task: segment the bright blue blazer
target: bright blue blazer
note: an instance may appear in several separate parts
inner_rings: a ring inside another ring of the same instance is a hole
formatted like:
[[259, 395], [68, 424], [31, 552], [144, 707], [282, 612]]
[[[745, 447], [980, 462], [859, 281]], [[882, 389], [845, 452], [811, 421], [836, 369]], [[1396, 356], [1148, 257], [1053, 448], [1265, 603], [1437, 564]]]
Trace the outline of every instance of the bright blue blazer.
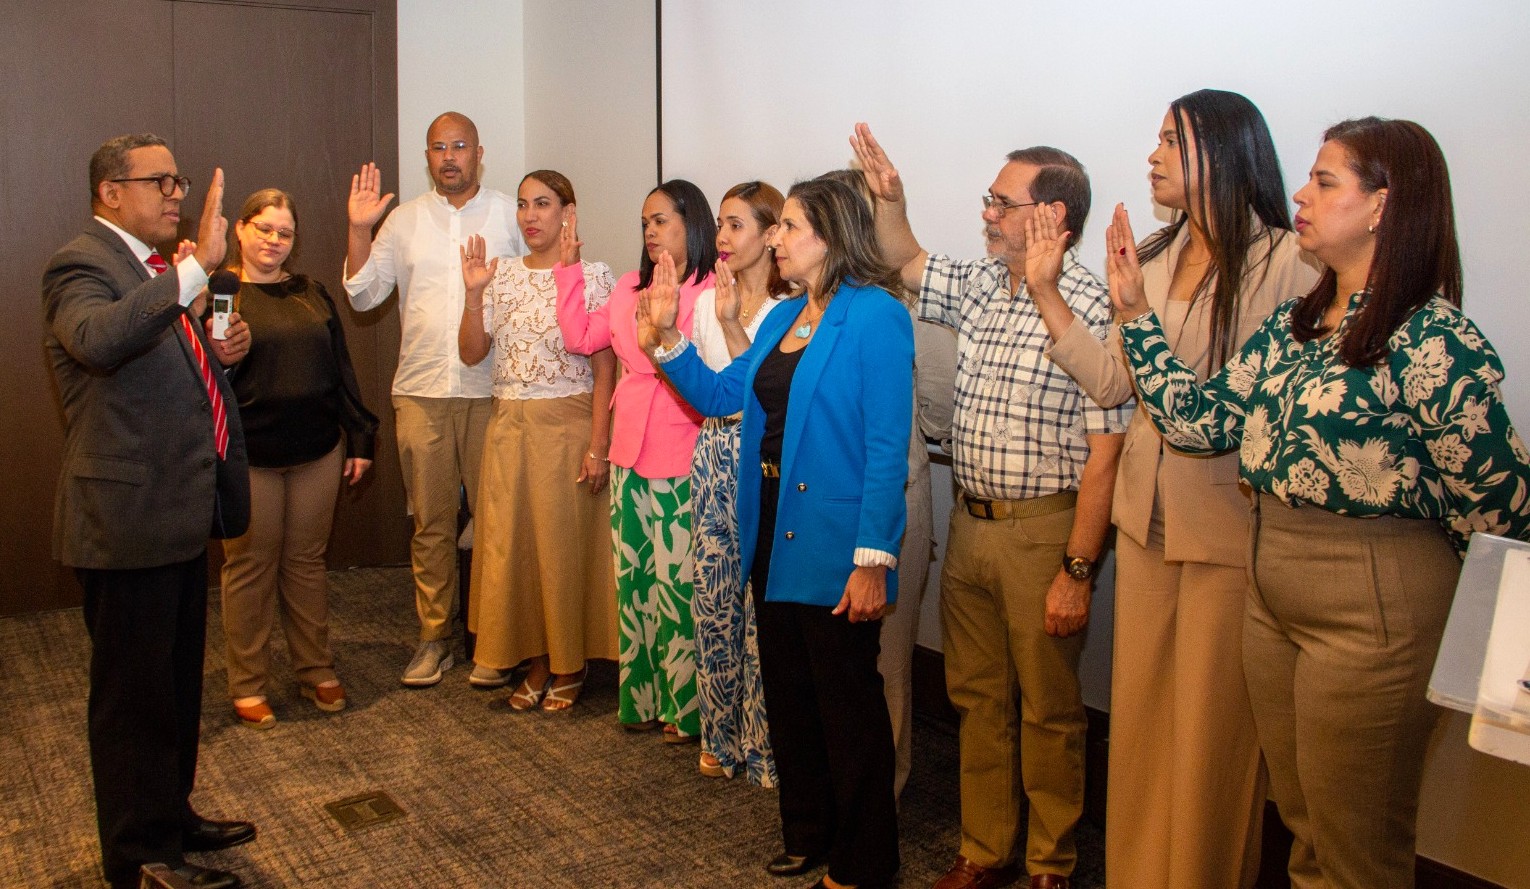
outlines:
[[[898, 554], [906, 522], [905, 491], [913, 399], [913, 333], [909, 310], [883, 289], [843, 283], [833, 297], [792, 379], [784, 435], [777, 519], [766, 600], [835, 606], [842, 598], [857, 547]], [[807, 299], [801, 296], [778, 307], [765, 318], [751, 348], [718, 373], [707, 367], [691, 345], [662, 368], [683, 397], [702, 414], [720, 417], [742, 412], [741, 448], [737, 503], [744, 582], [750, 577], [758, 534], [761, 475], [759, 465], [765, 415], [752, 386], [765, 355], [777, 347]], [[888, 572], [888, 602], [895, 601], [897, 572]]]

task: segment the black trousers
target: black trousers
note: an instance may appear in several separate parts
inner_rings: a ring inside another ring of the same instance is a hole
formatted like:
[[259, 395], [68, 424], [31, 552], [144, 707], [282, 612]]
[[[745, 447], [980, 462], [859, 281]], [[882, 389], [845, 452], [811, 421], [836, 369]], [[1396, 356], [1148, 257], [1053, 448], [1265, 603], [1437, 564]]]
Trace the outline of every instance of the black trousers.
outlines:
[[890, 881], [900, 866], [894, 788], [895, 750], [878, 662], [880, 621], [852, 623], [825, 606], [764, 601], [773, 541], [779, 480], [767, 478], [762, 483], [760, 531], [751, 577], [757, 617], [761, 671], [770, 738], [778, 771], [779, 803], [785, 851], [795, 854], [827, 856], [830, 876], [840, 884], [873, 885]]
[[195, 778], [200, 725], [207, 600], [207, 562], [205, 553], [192, 560], [148, 569], [76, 569], [85, 591], [84, 618], [92, 643], [88, 731], [103, 868], [108, 882], [136, 886], [137, 872], [142, 863], [163, 862], [175, 868], [183, 864], [182, 830], [195, 817], [188, 802]]

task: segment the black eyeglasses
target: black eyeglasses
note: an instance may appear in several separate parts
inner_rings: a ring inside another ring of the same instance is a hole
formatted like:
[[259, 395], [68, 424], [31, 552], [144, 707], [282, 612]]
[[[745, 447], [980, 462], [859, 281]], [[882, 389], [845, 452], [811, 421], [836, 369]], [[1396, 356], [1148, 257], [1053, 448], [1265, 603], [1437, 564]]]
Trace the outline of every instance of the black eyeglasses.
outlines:
[[140, 182], [152, 182], [157, 184], [163, 196], [172, 198], [178, 186], [183, 194], [189, 193], [191, 180], [187, 177], [167, 173], [157, 176], [137, 177], [112, 179], [107, 181], [115, 183]]
[[1002, 217], [1007, 211], [1026, 207], [1040, 205], [1041, 201], [1035, 201], [1023, 203], [1015, 203], [996, 195], [990, 193], [982, 195], [982, 201], [984, 208], [994, 210], [998, 217]]

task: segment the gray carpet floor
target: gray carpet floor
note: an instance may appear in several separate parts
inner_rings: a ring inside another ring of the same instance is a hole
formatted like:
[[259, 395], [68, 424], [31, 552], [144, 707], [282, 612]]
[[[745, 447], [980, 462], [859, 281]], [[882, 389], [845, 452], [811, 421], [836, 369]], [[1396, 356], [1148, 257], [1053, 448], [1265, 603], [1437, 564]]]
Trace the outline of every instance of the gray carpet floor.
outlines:
[[[249, 887], [676, 887], [680, 889], [719, 887], [805, 888], [816, 878], [771, 879], [760, 866], [780, 849], [775, 794], [738, 780], [710, 780], [697, 775], [695, 747], [663, 745], [656, 735], [627, 734], [616, 722], [615, 664], [596, 663], [580, 703], [568, 714], [514, 713], [503, 702], [508, 692], [472, 689], [458, 640], [457, 667], [435, 688], [416, 690], [400, 686], [397, 676], [412, 652], [415, 622], [408, 570], [393, 567], [331, 573], [333, 643], [352, 706], [337, 715], [322, 714], [299, 695], [278, 641], [271, 702], [280, 721], [270, 732], [236, 726], [227, 696], [216, 590], [210, 608], [203, 737], [195, 807], [206, 816], [253, 820], [261, 833], [254, 843], [192, 860], [237, 871]], [[88, 644], [78, 609], [0, 619], [0, 887], [98, 887], [98, 857], [84, 733]], [[901, 887], [927, 887], [946, 869], [959, 843], [954, 730], [937, 721], [916, 722], [914, 771], [901, 801]], [[385, 791], [405, 812], [398, 819], [353, 831], [344, 830], [322, 805], [372, 791]], [[1101, 834], [1087, 823], [1080, 827], [1079, 889], [1101, 887]]]

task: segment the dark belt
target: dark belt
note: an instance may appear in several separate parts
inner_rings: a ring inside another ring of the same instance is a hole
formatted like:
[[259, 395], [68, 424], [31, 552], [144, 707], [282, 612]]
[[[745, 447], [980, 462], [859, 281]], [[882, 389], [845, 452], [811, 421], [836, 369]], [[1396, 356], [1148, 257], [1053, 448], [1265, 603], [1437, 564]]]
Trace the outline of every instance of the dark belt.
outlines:
[[780, 464], [775, 462], [765, 460], [761, 460], [760, 464], [763, 478], [780, 478]]
[[1077, 498], [1077, 491], [1067, 491], [1021, 500], [998, 500], [975, 497], [963, 491], [959, 493], [960, 501], [971, 516], [985, 520], [1002, 520], [1047, 515], [1073, 508]]

